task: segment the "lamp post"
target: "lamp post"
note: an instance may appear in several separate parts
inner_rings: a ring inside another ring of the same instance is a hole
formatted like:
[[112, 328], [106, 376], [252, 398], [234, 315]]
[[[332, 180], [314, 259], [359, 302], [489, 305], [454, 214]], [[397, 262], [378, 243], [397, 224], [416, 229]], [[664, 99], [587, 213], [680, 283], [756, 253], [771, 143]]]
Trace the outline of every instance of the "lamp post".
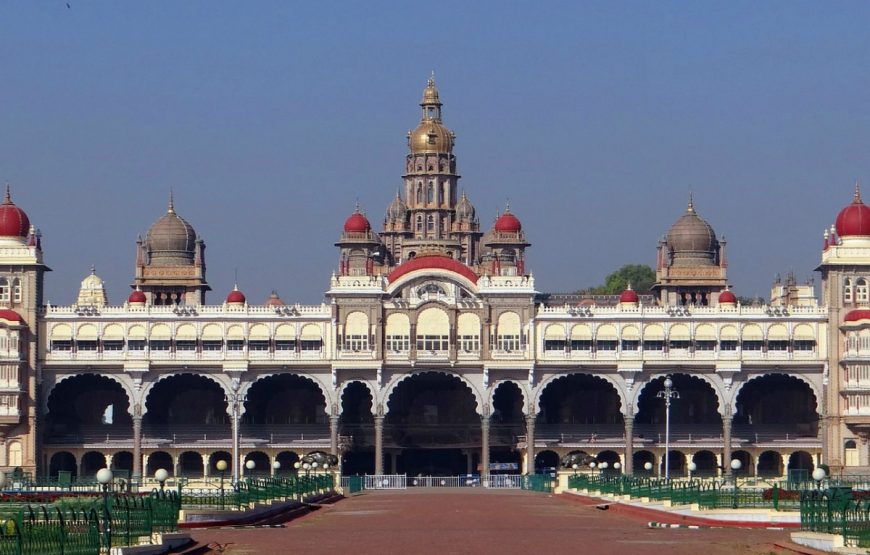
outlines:
[[742, 466], [742, 462], [738, 459], [732, 459], [730, 466], [732, 470], [733, 482], [733, 487], [732, 508], [736, 509], [738, 506], [738, 483], [737, 472]]
[[245, 469], [247, 470], [246, 474], [246, 478], [250, 481], [252, 477], [253, 471], [256, 467], [256, 464], [254, 460], [250, 459], [245, 462]]
[[594, 477], [594, 472], [597, 465], [598, 464], [594, 461], [593, 461], [589, 463], [589, 468], [590, 466], [591, 473]]
[[578, 467], [578, 465], [577, 463], [573, 463], [571, 466], [574, 472], [575, 477], [576, 476]]
[[644, 468], [650, 475], [653, 468], [653, 463], [648, 461], [644, 464]]
[[169, 476], [169, 472], [165, 469], [161, 468], [156, 470], [154, 475], [155, 479], [159, 482], [160, 488], [160, 492], [164, 492], [165, 483]]
[[615, 462], [613, 466], [616, 473], [619, 473], [620, 470], [622, 465], [621, 464], [619, 461]]
[[272, 463], [273, 475], [277, 475], [281, 467], [281, 463], [276, 460]]
[[111, 550], [111, 516], [109, 510], [109, 495], [110, 485], [113, 478], [113, 472], [108, 468], [102, 468], [97, 473], [96, 478], [102, 489], [103, 505], [103, 516], [105, 543], [108, 549]]
[[697, 470], [697, 466], [695, 462], [694, 461], [690, 461], [687, 466], [689, 479], [693, 478], [692, 477], [692, 473], [696, 471]]
[[609, 466], [609, 465], [606, 461], [599, 463], [599, 468], [602, 474], [606, 474], [606, 471]]
[[826, 477], [826, 473], [824, 469], [816, 467], [812, 473], [812, 477], [816, 482], [817, 486], [817, 490], [821, 490], [821, 484], [822, 480]]
[[670, 421], [669, 415], [671, 400], [674, 399], [679, 399], [679, 394], [673, 387], [673, 382], [669, 374], [664, 380], [664, 389], [657, 393], [657, 397], [665, 399], [666, 426], [665, 435], [665, 480], [669, 479], [669, 443]]
[[226, 461], [221, 459], [216, 462], [216, 467], [220, 474], [220, 484], [221, 506], [221, 510], [224, 510], [225, 506], [225, 491], [224, 486], [225, 472], [228, 466]]

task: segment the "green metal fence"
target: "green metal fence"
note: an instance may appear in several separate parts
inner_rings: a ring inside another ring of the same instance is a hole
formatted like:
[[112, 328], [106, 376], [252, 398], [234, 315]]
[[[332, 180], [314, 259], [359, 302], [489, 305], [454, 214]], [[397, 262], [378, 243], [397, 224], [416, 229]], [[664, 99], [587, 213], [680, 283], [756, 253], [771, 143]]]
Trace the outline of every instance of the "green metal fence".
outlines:
[[300, 500], [305, 497], [334, 490], [333, 474], [323, 474], [322, 475], [296, 476], [261, 478], [251, 478], [233, 485], [227, 484], [221, 488], [188, 488], [182, 490], [181, 505], [187, 508], [205, 508], [225, 510], [243, 510], [259, 503], [266, 503], [279, 500], [294, 499]]
[[605, 495], [625, 495], [638, 498], [647, 498], [660, 501], [668, 500], [675, 504], [695, 504], [704, 509], [727, 508], [762, 508], [778, 510], [798, 510], [800, 505], [799, 492], [781, 488], [779, 483], [767, 488], [755, 487], [742, 487], [732, 482], [728, 483], [713, 479], [672, 480], [643, 476], [597, 474], [599, 475], [579, 474], [569, 477], [568, 484], [570, 489], [582, 489], [600, 492]]
[[847, 546], [870, 547], [870, 499], [865, 491], [853, 492], [849, 486], [836, 486], [825, 489], [807, 490], [800, 495], [801, 530], [842, 535]]
[[554, 489], [555, 481], [549, 474], [529, 474], [523, 476], [522, 489], [525, 490], [540, 492], [552, 492]]

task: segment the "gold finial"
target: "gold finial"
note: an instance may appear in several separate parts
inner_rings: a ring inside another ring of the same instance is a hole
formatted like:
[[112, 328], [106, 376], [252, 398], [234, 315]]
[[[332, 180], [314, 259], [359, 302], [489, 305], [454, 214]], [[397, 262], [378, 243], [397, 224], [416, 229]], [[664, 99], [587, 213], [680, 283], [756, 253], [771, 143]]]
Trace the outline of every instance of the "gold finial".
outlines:
[[428, 80], [428, 86], [433, 87], [435, 86], [435, 71], [433, 70], [432, 69], [430, 77]]
[[695, 212], [693, 201], [693, 194], [690, 190], [689, 195], [689, 199], [687, 209], [687, 213], [694, 214]]
[[172, 188], [170, 188], [169, 197], [169, 201], [167, 213], [171, 214], [175, 214], [174, 207], [174, 199], [173, 192]]
[[857, 204], [861, 204], [862, 202], [861, 196], [860, 193], [860, 185], [858, 180], [856, 178], [855, 186], [855, 190], [853, 199], [853, 203]]
[[509, 197], [507, 198], [506, 199], [505, 214], [510, 213], [510, 201]]
[[3, 204], [12, 204], [11, 193], [11, 188], [9, 183], [7, 181], [6, 186], [6, 188], [4, 200]]
[[632, 285], [630, 279], [627, 283], [627, 290], [632, 290]]

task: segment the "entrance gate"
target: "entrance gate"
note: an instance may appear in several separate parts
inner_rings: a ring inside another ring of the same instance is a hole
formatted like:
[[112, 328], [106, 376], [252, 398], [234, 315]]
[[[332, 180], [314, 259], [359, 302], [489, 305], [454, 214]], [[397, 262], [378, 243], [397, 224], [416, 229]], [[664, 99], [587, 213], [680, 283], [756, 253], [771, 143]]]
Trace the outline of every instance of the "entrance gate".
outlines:
[[[401, 475], [365, 475], [363, 489], [374, 490], [395, 490], [406, 489], [410, 487], [423, 488], [456, 488], [483, 487], [487, 489], [520, 489], [538, 491], [552, 491], [554, 479], [547, 475], [533, 475], [507, 474], [490, 475], [487, 480], [482, 481], [480, 475], [436, 476], [411, 476]], [[342, 486], [346, 488], [351, 486], [351, 477], [343, 477]]]

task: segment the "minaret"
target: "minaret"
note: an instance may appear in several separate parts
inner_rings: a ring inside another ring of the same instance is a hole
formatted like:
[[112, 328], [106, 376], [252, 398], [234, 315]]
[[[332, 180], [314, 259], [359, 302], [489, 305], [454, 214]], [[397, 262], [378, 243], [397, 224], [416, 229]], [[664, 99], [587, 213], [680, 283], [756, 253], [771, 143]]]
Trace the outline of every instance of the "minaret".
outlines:
[[[423, 92], [420, 123], [408, 136], [409, 153], [406, 157], [403, 194], [391, 205], [382, 237], [393, 265], [422, 254], [442, 254], [469, 264], [475, 263], [476, 243], [480, 235], [477, 222], [466, 222], [460, 226], [456, 212], [458, 200], [457, 185], [460, 177], [456, 172], [456, 161], [453, 151], [455, 136], [442, 122], [442, 105], [433, 74]], [[400, 223], [395, 219], [400, 213], [403, 219]]]

